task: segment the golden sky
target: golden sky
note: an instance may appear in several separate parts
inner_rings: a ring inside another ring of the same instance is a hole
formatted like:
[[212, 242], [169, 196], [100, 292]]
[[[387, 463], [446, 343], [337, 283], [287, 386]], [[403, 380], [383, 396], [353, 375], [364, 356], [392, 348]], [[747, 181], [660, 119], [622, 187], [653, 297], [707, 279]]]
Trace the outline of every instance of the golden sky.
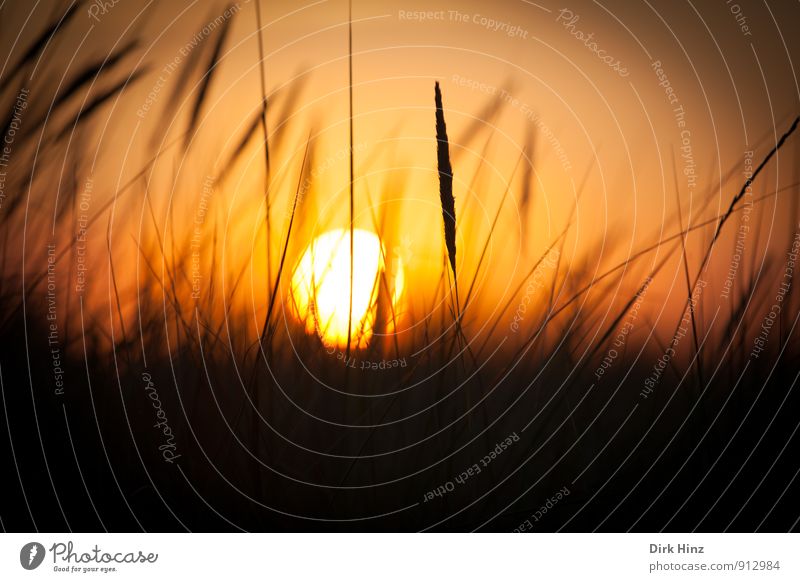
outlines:
[[[721, 213], [743, 181], [745, 151], [760, 160], [800, 109], [792, 59], [800, 55], [799, 39], [789, 27], [788, 7], [778, 2], [755, 10], [750, 2], [572, 2], [566, 5], [546, 1], [502, 0], [495, 2], [429, 0], [353, 2], [353, 83], [357, 226], [371, 228], [370, 201], [382, 201], [415, 257], [407, 266], [411, 273], [438, 272], [441, 262], [441, 224], [434, 140], [433, 83], [441, 82], [453, 160], [462, 266], [476, 259], [521, 150], [532, 139], [535, 146], [513, 180], [490, 253], [493, 279], [486, 279], [490, 295], [505, 289], [560, 232], [585, 179], [585, 186], [565, 252], [576, 267], [592, 273], [602, 263], [608, 266], [677, 229], [676, 212], [679, 198], [684, 226]], [[242, 0], [228, 8], [232, 26], [202, 114], [196, 141], [186, 156], [178, 149], [161, 157], [151, 181], [151, 196], [164, 228], [167, 203], [181, 216], [195, 216], [203, 180], [216, 177], [260, 105], [260, 65], [271, 99], [268, 119], [272, 136], [286, 123], [281, 145], [273, 150], [275, 232], [283, 233], [307, 135], [313, 131], [315, 181], [313, 223], [324, 229], [346, 225], [348, 116], [348, 7], [346, 1], [262, 2], [265, 62], [259, 64], [255, 4]], [[86, 5], [41, 65], [36, 83], [51, 84], [67, 79], [87, 60], [104, 56], [137, 37], [140, 48], [115, 71], [120, 76], [142, 67], [149, 71], [95, 120], [92, 132], [81, 134], [80, 141], [96, 184], [95, 203], [107, 199], [159, 149], [185, 129], [200, 76], [190, 76], [190, 90], [177, 100], [170, 97], [197, 45], [215, 39], [202, 29], [225, 13], [225, 2], [152, 2], [123, 0]], [[214, 197], [214, 212], [233, 248], [256, 249], [262, 217], [263, 150], [254, 141]], [[22, 30], [20, 47], [56, 9], [52, 1], [26, 13], [24, 7], [2, 17], [3, 43], [7, 53], [16, 31]], [[761, 245], [785, 241], [789, 196], [786, 192], [763, 205]], [[114, 215], [114, 228], [121, 239], [143, 238], [148, 226], [141, 195]], [[770, 166], [754, 189], [757, 195], [792, 182], [791, 147]], [[534, 185], [528, 216], [521, 216], [518, 207], [525, 167], [532, 162]], [[702, 231], [687, 243], [691, 255], [699, 253], [710, 233]], [[733, 177], [722, 190], [710, 190], [733, 168]], [[666, 281], [673, 285], [680, 265], [676, 262]], [[255, 267], [263, 270], [263, 259], [251, 251]], [[646, 272], [655, 261], [652, 256], [641, 266]], [[674, 189], [673, 154], [679, 195]], [[522, 229], [530, 233], [522, 248]], [[493, 108], [498, 114], [482, 119]]]

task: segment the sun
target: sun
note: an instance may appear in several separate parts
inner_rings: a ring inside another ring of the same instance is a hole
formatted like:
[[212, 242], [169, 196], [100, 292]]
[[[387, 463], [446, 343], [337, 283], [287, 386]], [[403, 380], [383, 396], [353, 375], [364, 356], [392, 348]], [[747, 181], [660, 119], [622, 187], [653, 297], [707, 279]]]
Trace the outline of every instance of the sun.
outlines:
[[[342, 348], [347, 347], [350, 283], [350, 229], [329, 230], [312, 240], [294, 269], [291, 284], [291, 303], [293, 312], [304, 323], [307, 333], [318, 335], [326, 346]], [[353, 229], [353, 286], [351, 330], [351, 347], [366, 347], [375, 332], [394, 332], [399, 312], [399, 304], [404, 284], [404, 271], [401, 258], [395, 252], [389, 257], [377, 234], [366, 230]]]

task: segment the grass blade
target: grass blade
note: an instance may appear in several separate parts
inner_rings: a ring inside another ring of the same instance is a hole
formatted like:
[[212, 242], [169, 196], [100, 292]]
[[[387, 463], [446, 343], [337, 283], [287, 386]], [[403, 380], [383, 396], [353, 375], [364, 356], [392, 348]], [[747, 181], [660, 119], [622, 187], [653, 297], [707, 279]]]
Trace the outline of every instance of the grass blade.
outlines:
[[[230, 24], [233, 18], [228, 18], [223, 23], [218, 35], [204, 75], [201, 80], [199, 88], [195, 99], [188, 126], [188, 130], [184, 142], [184, 150], [188, 147], [195, 133], [203, 105], [207, 97], [210, 86], [218, 70], [219, 61], [225, 41], [230, 31]], [[226, 13], [230, 10], [231, 4], [226, 9]]]
[[442, 209], [444, 228], [444, 236], [449, 262], [457, 292], [456, 261], [456, 226], [455, 203], [453, 192], [453, 173], [450, 159], [448, 138], [443, 110], [441, 89], [437, 81], [435, 87], [437, 157], [440, 192], [440, 198]]

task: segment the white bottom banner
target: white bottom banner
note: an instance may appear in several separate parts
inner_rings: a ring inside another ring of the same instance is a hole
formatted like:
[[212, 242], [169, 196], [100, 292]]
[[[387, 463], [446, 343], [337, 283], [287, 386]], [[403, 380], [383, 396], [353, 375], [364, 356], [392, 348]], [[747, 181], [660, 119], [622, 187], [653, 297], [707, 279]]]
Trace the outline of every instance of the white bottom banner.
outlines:
[[680, 580], [800, 580], [800, 536], [788, 534], [364, 534], [3, 534], [0, 538], [0, 580], [173, 580], [190, 576], [190, 580], [295, 580], [346, 581], [509, 580], [570, 580], [657, 581]]

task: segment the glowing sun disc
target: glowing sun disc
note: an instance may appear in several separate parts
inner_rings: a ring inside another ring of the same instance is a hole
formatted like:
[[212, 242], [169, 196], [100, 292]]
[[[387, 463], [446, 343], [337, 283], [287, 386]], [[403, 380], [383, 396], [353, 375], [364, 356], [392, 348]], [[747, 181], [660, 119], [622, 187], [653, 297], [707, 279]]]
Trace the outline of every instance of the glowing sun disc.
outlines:
[[[316, 333], [326, 346], [347, 347], [347, 334], [349, 314], [350, 276], [350, 229], [337, 229], [323, 233], [312, 241], [303, 254], [294, 270], [291, 285], [291, 302], [294, 312], [304, 324], [308, 333]], [[396, 321], [398, 301], [402, 294], [404, 282], [403, 269], [400, 258], [393, 255], [391, 269], [387, 271], [385, 251], [377, 234], [366, 230], [353, 229], [353, 288], [351, 330], [351, 347], [365, 347], [372, 336], [378, 311], [379, 297], [391, 297], [391, 308], [385, 324], [387, 330], [393, 330]]]

